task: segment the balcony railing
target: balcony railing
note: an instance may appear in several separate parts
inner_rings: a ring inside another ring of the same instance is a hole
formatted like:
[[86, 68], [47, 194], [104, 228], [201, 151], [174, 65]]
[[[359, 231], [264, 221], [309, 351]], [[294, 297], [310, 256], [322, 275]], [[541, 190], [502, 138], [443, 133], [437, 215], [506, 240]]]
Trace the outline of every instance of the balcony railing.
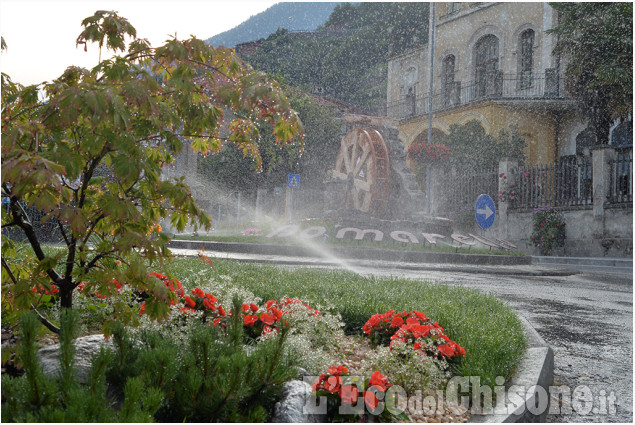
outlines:
[[[433, 92], [432, 101], [432, 112], [438, 112], [449, 108], [472, 103], [486, 99], [552, 99], [565, 97], [562, 90], [563, 84], [562, 79], [558, 79], [554, 69], [547, 69], [544, 76], [538, 76], [525, 73], [517, 74], [505, 74], [501, 71], [496, 71], [484, 74], [482, 80], [465, 83], [455, 82], [442, 89]], [[429, 93], [419, 95], [415, 94], [407, 95], [398, 101], [387, 103], [387, 116], [394, 118], [405, 118], [429, 114]]]

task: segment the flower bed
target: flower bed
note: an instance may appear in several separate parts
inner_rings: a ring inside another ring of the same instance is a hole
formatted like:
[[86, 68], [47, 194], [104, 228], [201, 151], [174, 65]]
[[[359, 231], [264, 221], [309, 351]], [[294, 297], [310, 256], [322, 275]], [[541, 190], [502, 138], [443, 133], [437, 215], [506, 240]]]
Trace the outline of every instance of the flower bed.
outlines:
[[[304, 376], [314, 376], [315, 394], [335, 399], [339, 405], [336, 411], [331, 407], [329, 420], [402, 420], [401, 412], [382, 412], [378, 419], [372, 415], [379, 412], [373, 394], [383, 403], [388, 389], [403, 388], [409, 396], [418, 390], [433, 395], [437, 389], [443, 389], [453, 374], [470, 376], [471, 355], [476, 348], [459, 325], [463, 320], [454, 316], [465, 310], [469, 317], [477, 317], [484, 311], [468, 293], [459, 295], [472, 307], [461, 306], [455, 313], [449, 306], [453, 301], [446, 300], [428, 305], [421, 301], [426, 310], [405, 310], [401, 297], [413, 298], [403, 293], [388, 305], [400, 306], [400, 310], [377, 312], [379, 304], [374, 299], [387, 285], [385, 281], [375, 288], [373, 282], [364, 281], [361, 288], [337, 275], [337, 286], [321, 289], [320, 293], [329, 295], [339, 302], [336, 306], [330, 305], [326, 299], [307, 294], [308, 282], [326, 282], [331, 278], [322, 274], [321, 280], [312, 275], [306, 282], [296, 274], [292, 280], [276, 268], [276, 276], [270, 275], [269, 268], [258, 267], [254, 277], [267, 284], [262, 287], [276, 290], [258, 292], [263, 298], [256, 296], [249, 285], [249, 267], [240, 265], [240, 278], [228, 275], [223, 262], [219, 260], [220, 269], [209, 258], [202, 258], [205, 270], [177, 271], [172, 274], [152, 274], [167, 291], [170, 313], [168, 319], [158, 322], [150, 319], [149, 311], [156, 307], [145, 294], [131, 293], [125, 282], [110, 282], [97, 288], [83, 287], [76, 306], [81, 308], [83, 299], [108, 305], [115, 294], [126, 295], [127, 302], [136, 304], [136, 318], [141, 326], [129, 330], [134, 338], [154, 346], [154, 339], [147, 340], [147, 332], [157, 332], [162, 340], [172, 341], [170, 350], [200, 350], [192, 343], [192, 335], [199, 331], [200, 324], [205, 329], [215, 329], [214, 334], [219, 342], [233, 335], [232, 322], [236, 318], [240, 326], [240, 348], [227, 358], [247, 359], [262, 352], [258, 347], [283, 347], [277, 357], [284, 363], [299, 368], [290, 374], [282, 368], [284, 379], [300, 379]], [[408, 412], [410, 419], [436, 421], [465, 421], [468, 416], [441, 409], [430, 413]], [[359, 299], [375, 304], [375, 311], [357, 304], [336, 289], [349, 288]], [[416, 288], [417, 293], [425, 293], [428, 300], [435, 300], [434, 288]], [[35, 289], [53, 298], [57, 296], [52, 287]], [[286, 287], [277, 279], [282, 276], [294, 285]], [[276, 400], [269, 397], [264, 405], [271, 409]], [[342, 411], [338, 408], [349, 406], [364, 410]], [[382, 386], [375, 385], [385, 378], [384, 393], [377, 392]], [[145, 353], [138, 358], [150, 358], [159, 354]], [[487, 341], [497, 338], [486, 329]], [[182, 283], [173, 275], [187, 276]], [[168, 417], [159, 415], [154, 418], [162, 421]], [[178, 416], [169, 416], [171, 420], [183, 420]], [[346, 324], [342, 321], [341, 312], [347, 317]], [[513, 342], [510, 334], [506, 332], [506, 339]], [[150, 379], [131, 375], [132, 379]], [[271, 416], [257, 416], [267, 421]], [[236, 299], [243, 300], [237, 305], [233, 304]], [[496, 365], [502, 362], [498, 354]], [[358, 321], [360, 311], [364, 318]], [[488, 322], [479, 317], [479, 323]], [[345, 385], [355, 385], [355, 390]], [[284, 381], [277, 381], [276, 388]], [[126, 376], [123, 372], [114, 375]]]

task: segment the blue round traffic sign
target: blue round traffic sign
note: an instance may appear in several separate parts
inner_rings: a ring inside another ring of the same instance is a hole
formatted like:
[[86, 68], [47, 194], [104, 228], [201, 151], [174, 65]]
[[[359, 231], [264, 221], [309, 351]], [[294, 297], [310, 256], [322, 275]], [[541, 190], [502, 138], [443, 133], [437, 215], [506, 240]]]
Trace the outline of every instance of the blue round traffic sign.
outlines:
[[475, 216], [477, 224], [483, 229], [489, 229], [493, 224], [495, 219], [496, 213], [495, 205], [493, 200], [490, 196], [485, 194], [481, 194], [477, 199], [475, 205]]

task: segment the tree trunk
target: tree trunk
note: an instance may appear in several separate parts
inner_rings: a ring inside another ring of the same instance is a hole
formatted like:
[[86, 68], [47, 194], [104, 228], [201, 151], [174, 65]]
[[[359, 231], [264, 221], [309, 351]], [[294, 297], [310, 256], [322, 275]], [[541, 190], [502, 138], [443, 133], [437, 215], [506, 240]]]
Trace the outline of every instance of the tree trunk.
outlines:
[[73, 291], [72, 287], [70, 288], [65, 288], [61, 287], [60, 290], [60, 306], [63, 308], [67, 308], [71, 309], [72, 307], [72, 291]]

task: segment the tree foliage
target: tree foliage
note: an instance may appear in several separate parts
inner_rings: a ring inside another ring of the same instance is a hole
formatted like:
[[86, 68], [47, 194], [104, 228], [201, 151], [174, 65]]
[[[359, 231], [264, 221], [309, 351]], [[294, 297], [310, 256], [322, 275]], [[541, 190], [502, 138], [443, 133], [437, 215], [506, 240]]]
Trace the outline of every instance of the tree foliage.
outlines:
[[209, 181], [219, 185], [226, 190], [252, 191], [256, 188], [264, 188], [268, 189], [286, 184], [287, 173], [302, 173], [303, 187], [316, 187], [322, 184], [327, 170], [333, 167], [339, 147], [341, 127], [341, 121], [336, 118], [335, 111], [328, 107], [317, 104], [312, 97], [295, 88], [285, 85], [284, 90], [292, 108], [297, 112], [305, 128], [305, 149], [301, 152], [296, 145], [277, 146], [273, 137], [264, 134], [257, 143], [262, 157], [263, 173], [253, 173], [253, 161], [245, 157], [232, 145], [226, 145], [219, 154], [208, 156], [200, 161], [202, 175]]
[[517, 128], [511, 128], [507, 130], [501, 130], [497, 138], [486, 133], [481, 124], [474, 120], [463, 125], [455, 124], [450, 126], [449, 133], [435, 139], [436, 143], [440, 143], [450, 148], [450, 163], [459, 169], [476, 171], [496, 168], [500, 160], [505, 157], [515, 158], [524, 164], [526, 143], [519, 134]]
[[[146, 311], [158, 318], [168, 313], [169, 292], [161, 280], [149, 277], [148, 267], [159, 267], [168, 256], [167, 239], [156, 223], [168, 216], [174, 228], [183, 229], [187, 224], [209, 227], [210, 219], [196, 204], [182, 178], [167, 180], [161, 178], [161, 168], [185, 147], [204, 154], [219, 151], [224, 142], [232, 143], [261, 168], [261, 157], [256, 141], [266, 122], [270, 127], [276, 144], [282, 146], [295, 140], [301, 151], [303, 144], [302, 124], [277, 83], [240, 60], [232, 50], [212, 47], [194, 37], [183, 41], [173, 38], [160, 47], [152, 47], [147, 40], [136, 38], [135, 28], [116, 12], [99, 11], [82, 22], [83, 30], [77, 40], [77, 45], [93, 43], [114, 53], [112, 57], [101, 61], [92, 70], [71, 66], [55, 81], [24, 87], [2, 73], [2, 196], [11, 198], [8, 213], [3, 208], [2, 229], [17, 228], [23, 233], [38, 262], [27, 276], [13, 274], [12, 267], [20, 262], [19, 258], [5, 258], [5, 249], [13, 242], [3, 238], [3, 314], [6, 300], [16, 310], [37, 306], [37, 294], [31, 292], [32, 286], [43, 285], [45, 290], [58, 289], [62, 307], [71, 307], [75, 289], [83, 282], [104, 294], [112, 293], [109, 284], [114, 279], [149, 295]], [[66, 249], [47, 257], [27, 211], [30, 206], [46, 214], [44, 219], [57, 224]], [[136, 315], [122, 302], [117, 307], [113, 318], [131, 319]], [[231, 111], [233, 118], [224, 137], [219, 132], [225, 111]]]
[[264, 40], [262, 47], [245, 58], [256, 68], [272, 73], [281, 73], [291, 84], [311, 90], [319, 87], [323, 93], [343, 100], [373, 113], [381, 113], [386, 100], [387, 72], [386, 58], [389, 53], [396, 54], [413, 47], [427, 43], [429, 5], [425, 3], [369, 3], [355, 4], [345, 3], [336, 6], [326, 23], [313, 34], [294, 34], [282, 29]]
[[559, 37], [553, 53], [566, 60], [566, 78], [565, 83], [568, 90], [581, 101], [590, 119], [590, 126], [594, 129], [597, 143], [608, 143], [610, 127], [614, 119], [620, 117], [624, 118], [632, 112], [633, 84], [633, 3], [620, 3], [549, 3], [559, 13], [559, 24], [550, 33]]

